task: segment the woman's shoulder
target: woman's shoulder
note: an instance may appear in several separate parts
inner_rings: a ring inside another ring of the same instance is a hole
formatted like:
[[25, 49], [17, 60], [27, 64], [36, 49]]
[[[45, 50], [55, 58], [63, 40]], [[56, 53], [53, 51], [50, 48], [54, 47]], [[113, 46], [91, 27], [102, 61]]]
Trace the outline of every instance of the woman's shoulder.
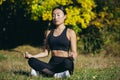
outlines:
[[53, 30], [54, 29], [50, 29], [46, 31], [46, 36], [48, 36]]
[[69, 28], [67, 28], [68, 33], [71, 34], [75, 34], [75, 31], [73, 29]]
[[46, 33], [47, 36], [51, 31], [52, 30], [47, 30]]
[[50, 35], [51, 30], [47, 30], [46, 33], [46, 37], [48, 37], [49, 33]]
[[69, 28], [67, 28], [67, 34], [69, 39], [72, 38], [74, 38], [76, 35], [75, 31], [73, 29]]

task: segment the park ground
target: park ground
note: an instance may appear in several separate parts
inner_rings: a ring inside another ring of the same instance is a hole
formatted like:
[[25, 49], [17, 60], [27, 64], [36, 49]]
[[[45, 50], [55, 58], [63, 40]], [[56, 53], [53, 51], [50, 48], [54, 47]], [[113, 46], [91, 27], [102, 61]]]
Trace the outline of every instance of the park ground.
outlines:
[[[77, 58], [74, 62], [75, 63], [75, 67], [74, 74], [69, 78], [59, 79], [62, 80], [120, 80], [120, 57], [107, 56], [103, 54], [91, 55], [84, 55], [79, 53], [78, 57]], [[22, 45], [24, 46], [19, 46], [13, 49], [5, 50], [0, 50], [0, 80], [55, 80], [54, 78], [50, 78], [42, 76], [36, 77], [31, 77], [29, 74], [31, 69], [27, 63], [27, 58], [26, 60], [23, 56], [23, 54], [27, 51], [33, 54], [37, 54], [37, 53], [41, 52], [41, 48], [37, 47], [35, 47], [28, 45]], [[43, 61], [48, 62], [50, 58], [50, 54], [48, 57], [39, 59]]]

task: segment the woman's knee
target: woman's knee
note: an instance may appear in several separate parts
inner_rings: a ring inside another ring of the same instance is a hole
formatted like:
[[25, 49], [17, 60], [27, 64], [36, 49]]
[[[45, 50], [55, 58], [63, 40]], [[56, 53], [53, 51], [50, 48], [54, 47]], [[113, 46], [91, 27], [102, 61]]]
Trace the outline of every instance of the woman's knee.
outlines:
[[72, 60], [68, 59], [67, 59], [64, 61], [65, 69], [69, 70], [70, 74], [72, 74], [74, 70], [74, 64]]
[[33, 58], [29, 58], [28, 61], [29, 62], [33, 61], [35, 59]]
[[28, 61], [29, 66], [30, 65], [34, 63], [35, 63], [36, 59], [37, 58], [29, 58]]

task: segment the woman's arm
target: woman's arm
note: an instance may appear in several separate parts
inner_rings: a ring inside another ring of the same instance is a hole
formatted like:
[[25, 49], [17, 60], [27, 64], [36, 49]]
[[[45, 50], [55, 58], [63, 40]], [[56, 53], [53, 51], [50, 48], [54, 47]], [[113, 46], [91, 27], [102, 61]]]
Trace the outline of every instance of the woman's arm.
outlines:
[[35, 58], [44, 57], [48, 56], [48, 50], [44, 50], [46, 51], [39, 53], [35, 55], [33, 55], [28, 52], [27, 52], [24, 54], [25, 58], [29, 58], [34, 57]]
[[76, 43], [77, 45], [76, 34], [73, 30], [70, 29], [69, 33], [71, 46], [71, 51], [69, 56], [74, 58], [75, 60], [77, 56], [77, 47]]
[[49, 49], [47, 39], [50, 32], [51, 31], [47, 31], [46, 35], [46, 39], [44, 41], [44, 51], [35, 55], [33, 55], [28, 52], [27, 51], [24, 55], [25, 58], [29, 58], [34, 57], [35, 58], [44, 57], [48, 56], [50, 50]]

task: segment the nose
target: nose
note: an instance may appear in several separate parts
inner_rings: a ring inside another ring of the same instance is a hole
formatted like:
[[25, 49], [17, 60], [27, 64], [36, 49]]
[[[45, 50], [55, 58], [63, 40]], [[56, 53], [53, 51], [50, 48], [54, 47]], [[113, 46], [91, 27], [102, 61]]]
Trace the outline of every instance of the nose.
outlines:
[[59, 17], [56, 15], [54, 15], [53, 18], [55, 20]]

